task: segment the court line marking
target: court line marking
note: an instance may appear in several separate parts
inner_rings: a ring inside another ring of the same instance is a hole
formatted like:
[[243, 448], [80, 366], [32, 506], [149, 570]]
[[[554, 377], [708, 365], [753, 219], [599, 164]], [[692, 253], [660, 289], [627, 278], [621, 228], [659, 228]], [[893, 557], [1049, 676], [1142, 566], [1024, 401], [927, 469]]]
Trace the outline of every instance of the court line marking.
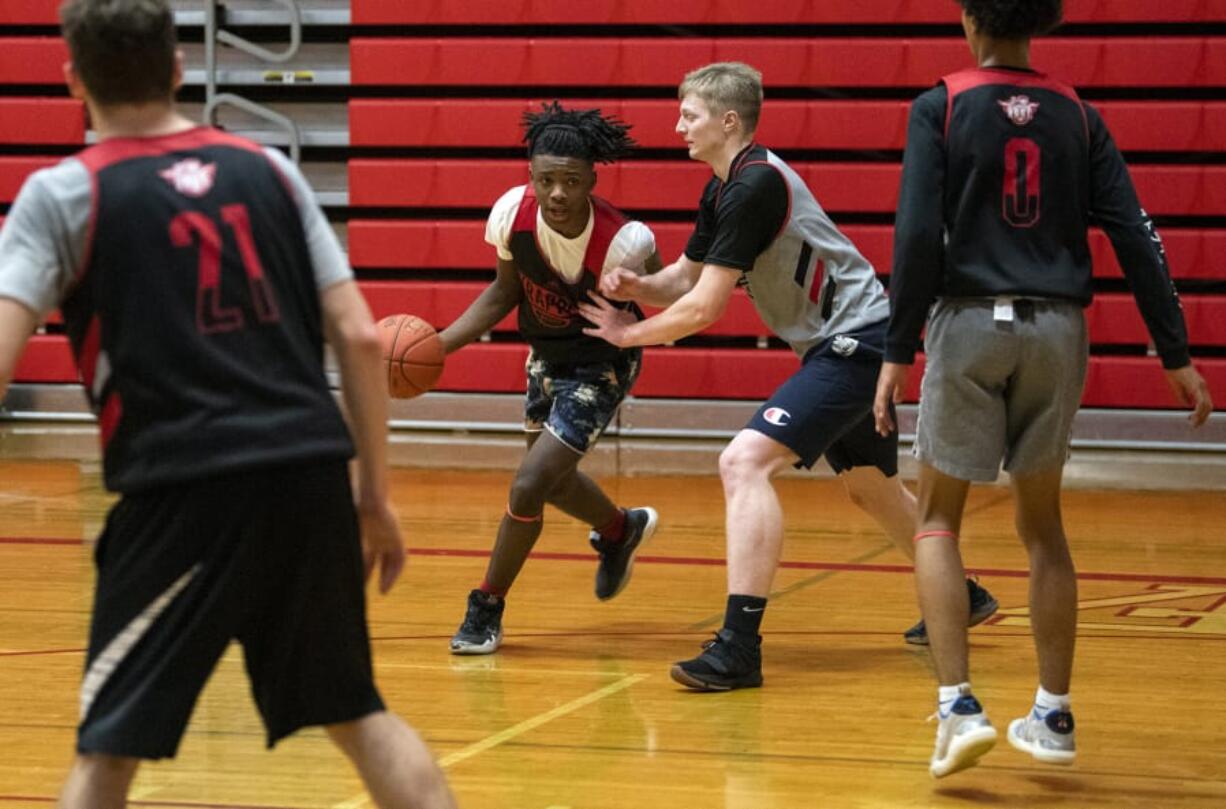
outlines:
[[[616, 682], [498, 732], [466, 747], [438, 759], [438, 766], [444, 769], [487, 751], [529, 731], [541, 726], [551, 721], [632, 686], [646, 679], [652, 675], [640, 674], [627, 676]], [[371, 805], [368, 796], [364, 793], [334, 805], [331, 809], [361, 809]]]
[[[1226, 577], [1149, 573], [1078, 571], [1075, 578], [1080, 581], [1132, 582], [1199, 585], [1226, 585]], [[912, 565], [884, 564], [866, 564], [855, 562], [785, 561], [780, 562], [779, 569], [911, 574], [913, 570]], [[638, 555], [635, 563], [690, 566], [725, 566], [724, 558]], [[491, 556], [488, 550], [408, 547], [409, 556], [484, 558]], [[969, 567], [965, 571], [970, 574], [1006, 578], [1028, 578], [1028, 570], [978, 567]], [[0, 545], [17, 544], [80, 545], [93, 540], [40, 539], [0, 537]], [[559, 561], [592, 562], [594, 557], [590, 554], [533, 551], [532, 558]]]

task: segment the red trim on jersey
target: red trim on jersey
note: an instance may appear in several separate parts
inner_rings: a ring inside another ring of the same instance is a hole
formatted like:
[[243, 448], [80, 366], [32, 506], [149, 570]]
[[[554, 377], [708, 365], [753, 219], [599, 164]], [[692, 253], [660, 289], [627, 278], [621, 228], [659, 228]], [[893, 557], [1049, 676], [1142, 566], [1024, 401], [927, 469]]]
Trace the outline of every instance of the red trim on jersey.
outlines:
[[625, 217], [608, 202], [595, 196], [591, 196], [592, 214], [595, 218], [588, 246], [583, 261], [584, 268], [596, 278], [600, 278], [611, 243], [626, 222]]
[[947, 99], [944, 134], [947, 140], [952, 111], [952, 107], [955, 96], [977, 87], [995, 84], [1046, 89], [1064, 96], [1077, 103], [1083, 122], [1083, 127], [1088, 139], [1088, 124], [1085, 111], [1079, 96], [1071, 86], [1038, 72], [1022, 72], [1010, 69], [986, 67], [968, 69], [944, 76], [941, 80], [947, 88]]
[[97, 360], [101, 350], [101, 339], [100, 334], [101, 322], [98, 316], [94, 314], [87, 328], [81, 344], [80, 351], [76, 358], [79, 371], [90, 396], [93, 397], [93, 387], [96, 375]]
[[[628, 220], [611, 204], [593, 194], [590, 198], [591, 211], [594, 221], [582, 264], [584, 270], [599, 278], [612, 241]], [[537, 251], [546, 265], [565, 282], [565, 276], [551, 265], [537, 238], [537, 215], [539, 204], [530, 186], [526, 186], [511, 228], [512, 232], [532, 232]]]
[[723, 191], [727, 184], [732, 181], [739, 172], [742, 167], [738, 162], [747, 158], [749, 154], [757, 145], [756, 141], [752, 141], [740, 151], [734, 158], [729, 167], [726, 180], [722, 181], [714, 202], [716, 208], [722, 195]]
[[538, 205], [537, 201], [530, 185], [525, 185], [524, 192], [517, 209], [517, 213], [512, 225], [512, 232], [534, 231], [536, 223], [536, 213]]
[[108, 445], [119, 425], [123, 411], [121, 398], [118, 393], [112, 393], [103, 406], [98, 416], [100, 430], [101, 442], [104, 449]]
[[109, 138], [75, 155], [92, 172], [97, 172], [113, 164], [135, 158], [160, 156], [175, 151], [188, 151], [213, 146], [227, 146], [262, 154], [262, 147], [252, 141], [206, 126], [198, 126], [188, 130], [163, 136]]

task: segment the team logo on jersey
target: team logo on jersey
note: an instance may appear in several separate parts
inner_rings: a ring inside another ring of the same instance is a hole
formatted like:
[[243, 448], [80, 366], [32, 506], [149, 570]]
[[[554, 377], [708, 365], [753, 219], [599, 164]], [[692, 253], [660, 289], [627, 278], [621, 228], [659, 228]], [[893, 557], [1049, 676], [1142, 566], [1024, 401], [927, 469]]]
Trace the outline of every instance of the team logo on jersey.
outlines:
[[568, 327], [577, 313], [571, 298], [557, 291], [536, 283], [525, 276], [521, 276], [522, 285], [526, 298], [537, 321], [544, 327], [559, 329]]
[[1036, 102], [1032, 102], [1027, 95], [1015, 95], [1006, 100], [997, 100], [999, 104], [1011, 122], [1018, 126], [1025, 126], [1033, 120], [1040, 105]]
[[859, 345], [859, 341], [855, 338], [845, 335], [836, 335], [833, 340], [831, 347], [834, 352], [844, 357], [848, 357], [855, 353]]
[[187, 158], [176, 163], [166, 170], [159, 172], [160, 176], [168, 182], [180, 193], [186, 196], [197, 198], [205, 196], [211, 189], [214, 182], [217, 167], [215, 163], [205, 164], [195, 158]]
[[763, 419], [773, 425], [782, 427], [787, 425], [791, 419], [791, 415], [786, 410], [776, 407], [769, 407], [763, 414]]

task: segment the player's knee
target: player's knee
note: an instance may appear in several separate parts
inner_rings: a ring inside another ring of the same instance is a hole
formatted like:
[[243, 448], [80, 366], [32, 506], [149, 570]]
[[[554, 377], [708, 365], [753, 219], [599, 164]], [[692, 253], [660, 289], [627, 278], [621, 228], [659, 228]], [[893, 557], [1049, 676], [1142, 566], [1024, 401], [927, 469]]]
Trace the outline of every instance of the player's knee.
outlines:
[[719, 459], [719, 469], [721, 480], [726, 488], [733, 488], [770, 475], [769, 472], [755, 455], [739, 445], [735, 441], [721, 452]]
[[532, 516], [539, 514], [542, 510], [548, 494], [554, 482], [548, 476], [533, 470], [520, 469], [512, 483], [508, 499], [509, 506], [515, 515]]

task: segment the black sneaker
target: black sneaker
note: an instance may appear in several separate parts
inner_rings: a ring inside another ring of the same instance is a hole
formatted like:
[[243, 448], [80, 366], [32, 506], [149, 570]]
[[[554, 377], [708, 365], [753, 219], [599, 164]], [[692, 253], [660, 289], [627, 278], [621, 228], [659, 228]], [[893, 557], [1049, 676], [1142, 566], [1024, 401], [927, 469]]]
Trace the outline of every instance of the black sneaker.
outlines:
[[469, 593], [467, 611], [464, 621], [450, 642], [450, 650], [452, 654], [463, 655], [481, 655], [493, 653], [499, 647], [502, 638], [501, 619], [506, 601], [501, 597], [486, 594], [476, 588]]
[[604, 539], [598, 532], [592, 531], [589, 538], [592, 547], [601, 556], [595, 579], [595, 596], [601, 600], [608, 600], [619, 594], [627, 586], [631, 575], [634, 557], [639, 547], [653, 535], [658, 521], [657, 511], [649, 507], [627, 509], [623, 539], [615, 543]]
[[735, 636], [731, 630], [724, 628], [716, 633], [715, 638], [704, 643], [702, 653], [696, 658], [674, 664], [669, 673], [674, 681], [693, 689], [705, 691], [726, 691], [739, 688], [762, 686], [760, 636], [749, 642]]
[[[968, 621], [968, 627], [976, 626], [992, 616], [998, 609], [998, 601], [974, 579], [968, 577], [966, 581], [969, 595], [970, 613]], [[928, 645], [929, 641], [925, 624], [922, 619], [904, 633], [904, 638], [907, 643], [917, 645]]]

